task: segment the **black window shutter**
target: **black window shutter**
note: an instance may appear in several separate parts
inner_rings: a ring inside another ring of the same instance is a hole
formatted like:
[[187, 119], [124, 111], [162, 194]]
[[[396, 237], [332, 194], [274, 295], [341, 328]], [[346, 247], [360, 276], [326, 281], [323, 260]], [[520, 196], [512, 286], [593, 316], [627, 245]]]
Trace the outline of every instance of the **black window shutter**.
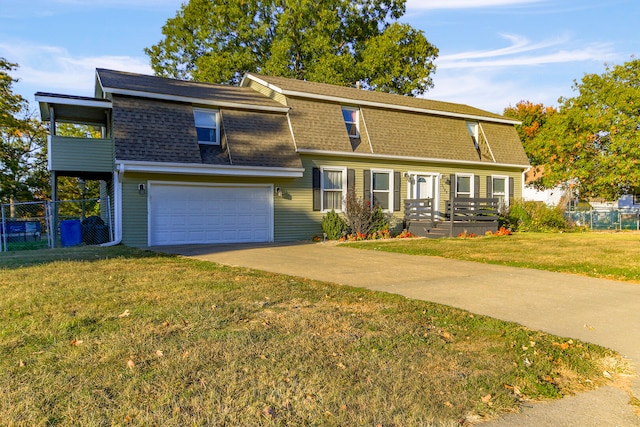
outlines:
[[312, 172], [313, 174], [313, 211], [321, 211], [321, 195], [322, 197], [320, 183], [321, 182], [320, 175], [320, 168], [313, 168]]
[[514, 179], [513, 177], [509, 177], [509, 198], [513, 198], [514, 196]]
[[450, 200], [453, 200], [456, 196], [456, 175], [454, 174], [450, 174]]
[[353, 169], [347, 169], [347, 190], [348, 192], [355, 191], [355, 170]]
[[486, 179], [486, 196], [487, 198], [491, 198], [492, 196], [492, 176], [487, 176]]
[[401, 201], [401, 176], [400, 172], [396, 171], [395, 173], [394, 171], [394, 197], [393, 208], [396, 212], [400, 211]]
[[364, 170], [363, 172], [364, 194], [364, 201], [371, 201], [371, 175], [370, 170]]
[[474, 198], [479, 198], [480, 196], [480, 178], [478, 175], [474, 175]]

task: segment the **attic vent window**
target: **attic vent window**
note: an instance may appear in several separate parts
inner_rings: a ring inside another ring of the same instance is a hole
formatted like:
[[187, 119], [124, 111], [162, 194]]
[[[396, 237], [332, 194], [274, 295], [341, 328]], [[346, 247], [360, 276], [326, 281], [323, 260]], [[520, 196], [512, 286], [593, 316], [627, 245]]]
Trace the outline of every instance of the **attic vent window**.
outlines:
[[352, 138], [359, 138], [359, 111], [357, 108], [347, 107], [342, 107], [342, 112], [348, 135]]
[[194, 109], [194, 118], [198, 142], [199, 144], [216, 145], [220, 145], [219, 124], [219, 114], [217, 110], [201, 109]]

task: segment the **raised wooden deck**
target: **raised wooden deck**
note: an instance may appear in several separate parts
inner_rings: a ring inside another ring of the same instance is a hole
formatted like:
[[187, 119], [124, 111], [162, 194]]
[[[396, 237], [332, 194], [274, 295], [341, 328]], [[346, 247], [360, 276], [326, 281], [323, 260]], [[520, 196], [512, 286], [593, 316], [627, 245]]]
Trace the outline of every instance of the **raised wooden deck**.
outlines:
[[495, 232], [498, 228], [498, 221], [499, 217], [498, 206], [498, 198], [456, 198], [446, 202], [446, 210], [443, 214], [436, 210], [432, 199], [408, 199], [404, 201], [405, 211], [405, 229], [418, 236], [434, 238], [449, 237], [455, 237], [462, 233], [483, 235], [488, 231]]

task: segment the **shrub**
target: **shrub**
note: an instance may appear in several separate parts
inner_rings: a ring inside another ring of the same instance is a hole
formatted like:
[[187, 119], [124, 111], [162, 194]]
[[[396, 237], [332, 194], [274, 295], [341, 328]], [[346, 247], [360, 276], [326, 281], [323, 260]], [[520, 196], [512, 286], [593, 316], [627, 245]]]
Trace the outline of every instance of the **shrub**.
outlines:
[[546, 232], [561, 231], [568, 230], [570, 227], [561, 208], [548, 206], [542, 202], [524, 201], [513, 201], [507, 210], [501, 216], [501, 225], [514, 231]]
[[374, 209], [372, 220], [372, 226], [370, 230], [371, 233], [378, 233], [389, 229], [389, 222], [388, 215], [385, 214], [379, 206]]
[[321, 224], [322, 230], [326, 235], [326, 238], [330, 240], [337, 240], [343, 236], [347, 231], [347, 224], [343, 218], [337, 213], [333, 209], [323, 217]]
[[373, 232], [375, 211], [376, 210], [372, 209], [370, 201], [364, 200], [357, 197], [354, 191], [348, 191], [345, 216], [351, 234], [368, 235], [372, 230]]

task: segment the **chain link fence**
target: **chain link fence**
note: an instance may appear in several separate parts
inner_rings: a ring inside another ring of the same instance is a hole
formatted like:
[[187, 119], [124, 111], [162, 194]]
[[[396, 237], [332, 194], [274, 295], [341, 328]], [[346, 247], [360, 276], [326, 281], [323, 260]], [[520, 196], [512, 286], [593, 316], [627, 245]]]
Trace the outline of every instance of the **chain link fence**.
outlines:
[[110, 198], [101, 199], [92, 199], [52, 202], [48, 201], [0, 204], [1, 217], [0, 228], [0, 252], [85, 245], [96, 245], [113, 241], [113, 226], [111, 213]]
[[594, 230], [640, 230], [640, 210], [632, 209], [591, 209], [589, 210], [572, 210], [565, 213], [567, 219], [573, 222], [577, 226], [587, 227]]

